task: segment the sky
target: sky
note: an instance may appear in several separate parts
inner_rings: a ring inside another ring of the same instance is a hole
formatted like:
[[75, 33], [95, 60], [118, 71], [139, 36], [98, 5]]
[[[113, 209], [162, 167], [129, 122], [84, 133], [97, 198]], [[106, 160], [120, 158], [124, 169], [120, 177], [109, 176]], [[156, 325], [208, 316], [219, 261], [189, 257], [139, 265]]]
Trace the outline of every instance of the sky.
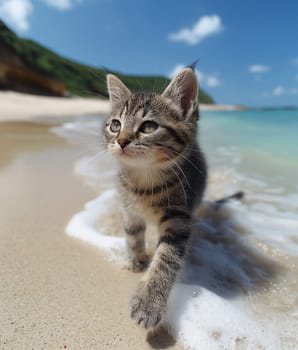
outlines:
[[136, 74], [171, 76], [180, 69], [198, 59], [197, 70], [200, 86], [212, 96], [217, 103], [236, 104], [251, 106], [269, 106], [298, 105], [298, 1], [290, 0], [279, 1], [253, 0], [248, 1], [230, 0], [186, 0], [182, 1], [164, 0], [0, 0], [0, 17], [21, 36], [35, 40], [58, 53], [80, 62], [125, 73]]

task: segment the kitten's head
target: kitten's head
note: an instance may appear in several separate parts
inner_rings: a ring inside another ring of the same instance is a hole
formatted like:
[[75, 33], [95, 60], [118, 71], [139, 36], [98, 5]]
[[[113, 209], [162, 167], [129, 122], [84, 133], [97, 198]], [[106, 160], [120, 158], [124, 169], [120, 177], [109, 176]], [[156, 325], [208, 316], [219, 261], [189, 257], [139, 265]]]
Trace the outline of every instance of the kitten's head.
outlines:
[[198, 111], [198, 85], [195, 73], [189, 67], [179, 73], [170, 83], [163, 93], [141, 92], [132, 93], [116, 76], [109, 74], [107, 78], [107, 82], [111, 105], [111, 114], [105, 125], [104, 135], [108, 151], [121, 162], [129, 166], [140, 167], [166, 167], [187, 148], [195, 142]]

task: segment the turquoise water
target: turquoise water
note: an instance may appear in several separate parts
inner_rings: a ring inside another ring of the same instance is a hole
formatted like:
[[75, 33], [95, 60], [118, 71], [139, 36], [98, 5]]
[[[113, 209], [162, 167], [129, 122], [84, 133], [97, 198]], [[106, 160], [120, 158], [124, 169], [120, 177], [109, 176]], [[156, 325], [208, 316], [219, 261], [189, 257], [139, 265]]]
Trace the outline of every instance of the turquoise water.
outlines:
[[246, 175], [253, 176], [284, 186], [290, 190], [297, 190], [298, 160], [298, 110], [256, 111], [214, 112], [202, 112], [200, 124], [200, 138], [202, 146], [207, 154], [210, 164], [214, 165], [231, 163], [239, 171]]

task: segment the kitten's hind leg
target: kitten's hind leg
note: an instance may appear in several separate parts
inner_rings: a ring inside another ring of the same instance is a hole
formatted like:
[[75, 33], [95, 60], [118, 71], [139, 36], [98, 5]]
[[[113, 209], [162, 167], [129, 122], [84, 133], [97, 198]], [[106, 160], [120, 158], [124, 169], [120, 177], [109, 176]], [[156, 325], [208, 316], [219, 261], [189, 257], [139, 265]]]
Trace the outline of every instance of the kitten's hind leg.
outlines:
[[124, 229], [126, 233], [126, 238], [128, 251], [131, 262], [131, 267], [132, 271], [137, 272], [143, 271], [148, 265], [148, 257], [145, 250], [145, 231], [146, 227], [143, 219], [127, 211], [124, 214]]
[[169, 294], [174, 283], [178, 272], [179, 272], [186, 249], [187, 242], [191, 232], [190, 225], [190, 216], [186, 213], [174, 210], [165, 214], [160, 221], [160, 237], [157, 249], [149, 269], [138, 285], [135, 293], [131, 301], [131, 317], [136, 320], [138, 324], [142, 325], [146, 328], [151, 327], [155, 327], [160, 321], [164, 315]]

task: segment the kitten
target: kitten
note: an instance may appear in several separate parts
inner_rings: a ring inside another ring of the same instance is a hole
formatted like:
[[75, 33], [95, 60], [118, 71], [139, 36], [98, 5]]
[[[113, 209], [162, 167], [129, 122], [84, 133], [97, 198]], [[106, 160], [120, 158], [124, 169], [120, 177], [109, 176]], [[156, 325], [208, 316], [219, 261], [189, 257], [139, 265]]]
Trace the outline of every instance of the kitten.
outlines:
[[131, 317], [145, 327], [155, 327], [164, 315], [168, 297], [186, 252], [187, 242], [190, 236], [192, 212], [201, 201], [206, 184], [207, 169], [204, 157], [197, 143], [198, 97], [198, 85], [195, 73], [191, 68], [185, 68], [173, 79], [162, 94], [150, 92], [131, 92], [116, 76], [108, 74], [107, 82], [111, 105], [111, 114], [104, 127], [104, 137], [108, 151], [118, 160], [120, 167], [118, 178], [118, 185], [123, 211], [123, 221], [133, 271], [141, 271], [147, 266], [148, 260], [145, 249], [144, 235], [147, 221], [155, 223], [159, 230], [159, 239], [155, 253], [149, 268], [139, 283], [131, 302]]

